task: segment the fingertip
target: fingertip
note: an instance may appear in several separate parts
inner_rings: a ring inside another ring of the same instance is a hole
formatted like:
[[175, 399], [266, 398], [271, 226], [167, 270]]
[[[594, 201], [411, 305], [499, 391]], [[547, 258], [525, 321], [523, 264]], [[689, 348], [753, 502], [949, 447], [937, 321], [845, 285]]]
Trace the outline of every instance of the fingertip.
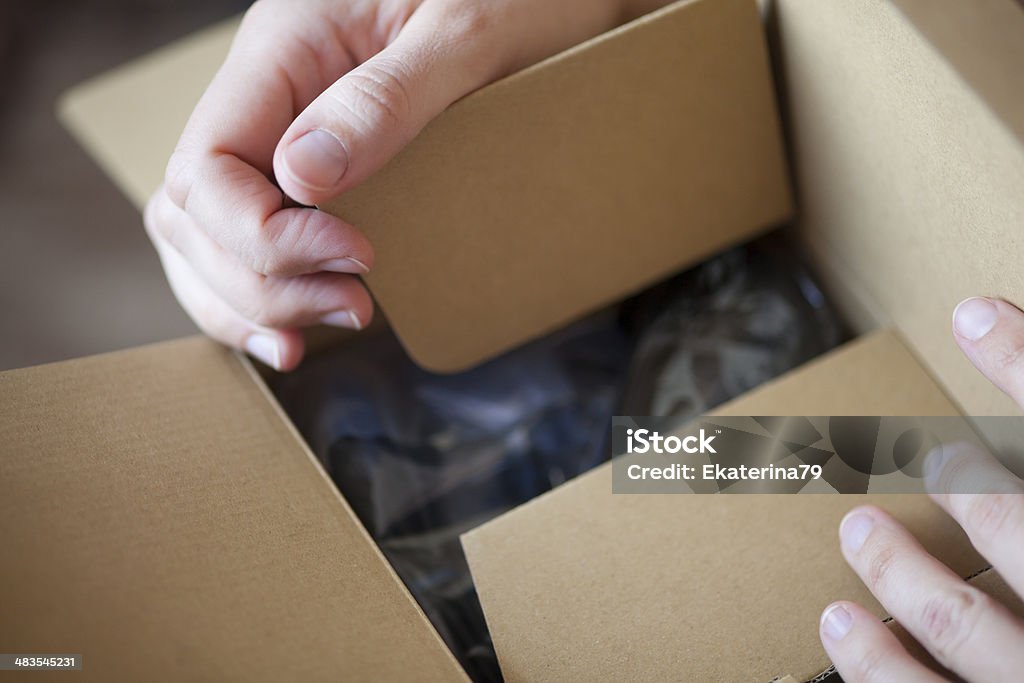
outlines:
[[840, 523], [840, 529], [852, 518], [866, 515], [874, 518], [885, 514], [881, 508], [875, 505], [867, 504], [869, 505], [860, 505], [851, 509], [845, 514]]
[[244, 349], [248, 354], [262, 363], [280, 372], [288, 372], [296, 368], [301, 361], [304, 353], [304, 340], [301, 332], [293, 330], [261, 330], [249, 334], [243, 344]]
[[330, 313], [321, 318], [320, 323], [325, 325], [359, 331], [366, 329], [372, 321], [374, 314], [374, 307], [372, 299], [366, 291], [364, 287], [360, 286], [360, 291], [350, 296], [350, 304], [346, 307]]
[[953, 335], [957, 344], [968, 359], [982, 374], [1020, 405], [1024, 407], [1024, 312], [1012, 304], [1001, 299], [986, 297], [971, 297], [961, 302], [953, 312]]
[[952, 324], [955, 336], [960, 340], [967, 342], [977, 342], [989, 333], [998, 323], [1000, 313], [995, 301], [985, 297], [970, 297], [960, 302], [953, 311]]
[[303, 334], [298, 330], [284, 330], [278, 332], [280, 344], [280, 356], [279, 360], [280, 364], [276, 369], [280, 372], [289, 372], [297, 368], [303, 359], [305, 350], [305, 346]]
[[340, 194], [340, 185], [349, 167], [349, 152], [338, 136], [323, 128], [314, 128], [298, 135], [287, 133], [278, 145], [274, 157], [274, 170], [279, 186], [291, 199], [308, 206], [316, 206], [329, 200]]
[[922, 664], [912, 658], [883, 620], [857, 603], [843, 600], [831, 604], [822, 612], [819, 628], [819, 639], [836, 669], [844, 681], [939, 681]]
[[831, 604], [823, 610], [819, 622], [819, 633], [823, 644], [839, 642], [851, 631], [854, 625], [854, 615], [851, 609], [852, 603], [844, 601], [839, 601]]

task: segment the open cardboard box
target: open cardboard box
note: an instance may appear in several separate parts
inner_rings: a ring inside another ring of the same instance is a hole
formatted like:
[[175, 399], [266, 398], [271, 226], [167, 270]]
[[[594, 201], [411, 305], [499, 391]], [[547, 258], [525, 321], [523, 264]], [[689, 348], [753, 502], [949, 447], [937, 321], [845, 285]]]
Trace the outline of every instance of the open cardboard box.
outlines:
[[[774, 60], [775, 91], [754, 0], [694, 0], [664, 9], [482, 90], [451, 107], [381, 174], [331, 207], [370, 232], [380, 263], [368, 282], [392, 325], [420, 364], [443, 371], [465, 367], [552, 329], [789, 218], [791, 178], [800, 208], [793, 233], [861, 338], [718, 409], [724, 415], [1016, 415], [1016, 408], [976, 374], [948, 339], [948, 314], [962, 297], [981, 292], [1023, 302], [1024, 98], [1015, 84], [1024, 67], [1024, 10], [1013, 0], [776, 1], [763, 8]], [[88, 680], [465, 680], [464, 674], [246, 359], [200, 337], [0, 375], [0, 611], [0, 650], [84, 653]], [[838, 554], [834, 531], [844, 511], [869, 499], [887, 506], [958, 572], [1010, 601], [1009, 592], [956, 528], [924, 496], [614, 496], [606, 465], [466, 534], [463, 539], [503, 670], [508, 680], [810, 680], [829, 666], [817, 639], [817, 614], [833, 598], [855, 598], [883, 613]], [[61, 105], [65, 121], [138, 205], [155, 188], [182, 124], [227, 49], [234, 22], [204, 32], [77, 89]], [[792, 178], [787, 173], [774, 102], [784, 111]], [[1015, 434], [985, 434], [994, 447], [1013, 446]]]

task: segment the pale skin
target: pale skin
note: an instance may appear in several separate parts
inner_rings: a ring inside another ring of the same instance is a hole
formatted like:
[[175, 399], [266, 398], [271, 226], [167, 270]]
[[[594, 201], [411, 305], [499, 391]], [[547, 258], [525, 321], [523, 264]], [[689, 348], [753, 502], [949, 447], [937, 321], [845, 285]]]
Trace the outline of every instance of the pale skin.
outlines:
[[[966, 681], [978, 682], [1019, 680], [1024, 667], [1024, 621], [982, 592], [964, 581], [926, 551], [898, 521], [876, 506], [853, 509], [840, 524], [840, 547], [845, 558], [887, 611], [945, 667]], [[926, 485], [933, 500], [962, 526], [973, 544], [1018, 595], [1024, 596], [1024, 484], [988, 454], [967, 445], [952, 445], [930, 455], [925, 464]], [[880, 620], [858, 604], [841, 601], [826, 607], [820, 623], [821, 641], [846, 683], [913, 682], [928, 683], [946, 680], [913, 659]], [[997, 299], [973, 298], [961, 302], [954, 313], [953, 338], [974, 365], [1024, 409], [1024, 312]]]
[[662, 5], [668, 0], [394, 0], [258, 0], [247, 13], [227, 58], [192, 115], [169, 162], [164, 183], [148, 203], [145, 222], [179, 302], [203, 331], [225, 344], [243, 350], [279, 370], [293, 370], [304, 354], [302, 328], [319, 323], [360, 330], [371, 321], [373, 303], [358, 277], [374, 267], [373, 247], [355, 225], [310, 207], [347, 192], [383, 166], [448, 105], [484, 85]]
[[[359, 277], [374, 267], [373, 247], [355, 225], [310, 207], [345, 193], [381, 168], [448, 105], [484, 85], [662, 5], [665, 0], [258, 0], [246, 15], [228, 57], [194, 111], [168, 165], [164, 183], [147, 205], [145, 223], [179, 302], [205, 333], [284, 372], [298, 366], [304, 352], [302, 329], [317, 323], [361, 330], [372, 320], [372, 302]], [[1003, 608], [975, 592], [925, 552], [897, 522], [877, 508], [851, 511], [842, 525], [843, 553], [885, 607], [946, 666], [970, 681], [1010, 680], [1024, 668], [1024, 625]], [[910, 658], [881, 622], [858, 605], [842, 602], [829, 606], [820, 623], [823, 644], [847, 682], [941, 680]], [[983, 300], [996, 313], [987, 315], [975, 303], [958, 308], [955, 340], [984, 374], [1024, 407], [1024, 314], [1005, 302]], [[935, 500], [961, 523], [982, 552], [1018, 592], [1024, 592], [1024, 496], [978, 497], [935, 494]], [[981, 454], [959, 452], [941, 471], [957, 472], [958, 461], [986, 462]], [[880, 558], [889, 560], [879, 573]]]

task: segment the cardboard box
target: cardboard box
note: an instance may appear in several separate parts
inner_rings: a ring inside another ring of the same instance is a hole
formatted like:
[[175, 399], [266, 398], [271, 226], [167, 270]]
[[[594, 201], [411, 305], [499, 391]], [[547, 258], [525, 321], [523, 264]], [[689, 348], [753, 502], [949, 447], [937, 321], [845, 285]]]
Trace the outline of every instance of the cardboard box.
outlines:
[[[0, 537], [6, 542], [0, 566], [0, 645], [6, 650], [82, 652], [88, 680], [464, 680], [465, 675], [279, 408], [247, 360], [199, 338], [0, 375]], [[370, 229], [380, 257], [370, 285], [410, 352], [428, 368], [458, 369], [533, 337], [786, 219], [790, 200], [759, 17], [749, 0], [691, 0], [657, 12], [467, 97], [436, 120], [412, 146], [365, 186], [331, 207]], [[730, 414], [1013, 414], [1016, 409], [970, 367], [948, 339], [948, 313], [961, 297], [982, 292], [1024, 302], [1019, 229], [1024, 222], [1023, 96], [1005, 85], [1021, 72], [1024, 12], [1011, 0], [970, 3], [867, 0], [857, 3], [779, 0], [765, 7], [799, 208], [796, 237], [864, 337], [719, 409]], [[465, 535], [464, 543], [505, 675], [509, 680], [808, 680], [828, 667], [816, 635], [818, 613], [832, 598], [857, 598], [882, 613], [837, 553], [836, 522], [861, 496], [612, 496], [608, 468], [600, 468]], [[155, 187], [183, 122], [226, 50], [233, 26], [224, 24], [77, 89], [62, 103], [63, 118], [137, 204]], [[997, 594], [1007, 592], [958, 530], [924, 496], [876, 496], [957, 571]], [[441, 246], [459, 244], [440, 279], [436, 261], [417, 256], [429, 239]], [[599, 145], [631, 173], [612, 176], [592, 156]], [[420, 313], [426, 295], [447, 302], [442, 325]], [[944, 18], [969, 11], [969, 30], [951, 32]], [[522, 298], [509, 296], [505, 283], [530, 273]], [[984, 434], [998, 447], [1008, 436]]]

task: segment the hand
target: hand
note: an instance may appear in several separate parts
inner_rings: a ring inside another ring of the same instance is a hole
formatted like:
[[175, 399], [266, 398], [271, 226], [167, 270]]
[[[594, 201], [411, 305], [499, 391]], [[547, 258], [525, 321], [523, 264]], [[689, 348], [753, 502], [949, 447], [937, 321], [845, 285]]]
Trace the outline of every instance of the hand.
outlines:
[[302, 327], [318, 323], [360, 329], [372, 316], [372, 301], [357, 276], [370, 271], [374, 257], [372, 247], [358, 229], [335, 217], [288, 201], [312, 206], [345, 192], [378, 170], [449, 104], [481, 86], [663, 4], [664, 0], [488, 0], [258, 0], [246, 14], [227, 58], [192, 115], [168, 165], [165, 182], [149, 202], [144, 220], [177, 298], [199, 327], [213, 338], [248, 352], [281, 371], [296, 367], [303, 355]]
[[[966, 680], [982, 682], [1020, 680], [1024, 669], [1024, 622], [986, 594], [961, 579], [931, 555], [894, 519], [875, 506], [851, 510], [840, 526], [841, 547], [845, 558], [888, 611], [940, 664]], [[975, 547], [1018, 594], [1024, 595], [1024, 484], [989, 455], [967, 445], [953, 445], [931, 453], [925, 463], [926, 483], [933, 499], [963, 527]], [[822, 643], [846, 683], [942, 681], [940, 677], [912, 658], [883, 623], [862, 607], [848, 602], [830, 604], [822, 615], [820, 631]], [[1004, 301], [974, 298], [961, 303], [954, 314], [954, 336], [959, 346], [984, 375], [1024, 407], [1024, 313]], [[986, 491], [982, 493], [948, 493], [952, 491]], [[970, 476], [972, 485], [963, 485]]]

